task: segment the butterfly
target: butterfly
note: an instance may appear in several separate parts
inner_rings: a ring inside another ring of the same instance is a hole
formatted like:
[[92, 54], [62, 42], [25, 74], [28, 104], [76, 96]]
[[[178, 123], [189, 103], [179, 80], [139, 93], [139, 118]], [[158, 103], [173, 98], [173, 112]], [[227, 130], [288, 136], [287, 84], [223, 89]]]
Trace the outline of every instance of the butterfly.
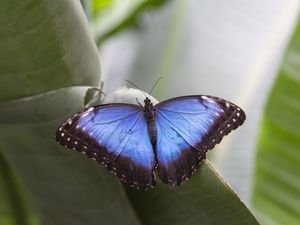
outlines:
[[173, 98], [154, 105], [147, 96], [144, 101], [144, 106], [140, 105], [121, 103], [104, 104], [87, 108], [71, 117], [56, 130], [56, 139], [58, 143], [68, 148], [76, 150], [85, 154], [90, 158], [104, 165], [108, 170], [133, 187], [139, 190], [146, 190], [155, 186], [155, 171], [162, 182], [173, 186], [177, 186], [189, 179], [206, 157], [206, 152], [211, 149], [221, 141], [223, 137], [242, 124], [246, 117], [244, 111], [233, 103], [217, 97], [205, 95], [194, 95]]

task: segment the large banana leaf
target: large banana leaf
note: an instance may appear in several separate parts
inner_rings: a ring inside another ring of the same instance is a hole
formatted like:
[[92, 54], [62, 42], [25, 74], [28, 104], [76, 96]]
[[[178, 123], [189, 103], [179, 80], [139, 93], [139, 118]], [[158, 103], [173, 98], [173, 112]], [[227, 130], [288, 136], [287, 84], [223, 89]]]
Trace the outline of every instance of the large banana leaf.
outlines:
[[91, 45], [93, 42], [91, 35], [88, 35], [87, 22], [83, 19], [84, 15], [78, 1], [72, 1], [68, 0], [60, 1], [34, 1], [26, 0], [22, 1], [14, 0], [6, 0], [1, 1], [0, 14], [0, 67], [1, 71], [0, 78], [0, 91], [1, 89], [0, 101], [9, 100], [41, 93], [59, 88], [75, 85], [98, 85], [100, 78], [100, 69], [98, 55], [95, 45]]
[[300, 113], [300, 42], [300, 23], [299, 21], [295, 32], [285, 56], [281, 69], [276, 82], [269, 97], [263, 117], [260, 132], [256, 160], [256, 166], [254, 178], [253, 203], [263, 224], [270, 225], [276, 224], [277, 225], [294, 225], [299, 224], [300, 218], [300, 121], [299, 117]]
[[78, 153], [66, 150], [54, 142], [54, 133], [57, 127], [66, 117], [82, 108], [87, 91], [90, 86], [99, 86], [100, 75], [97, 49], [88, 31], [85, 17], [79, 2], [71, 0], [49, 1], [33, 1], [29, 0], [19, 1], [6, 0], [1, 4], [0, 23], [0, 34], [3, 41], [0, 44], [0, 81], [1, 85], [0, 122], [0, 161], [1, 165], [0, 190], [1, 199], [0, 208], [0, 221], [5, 225], [16, 224], [20, 225], [35, 224], [55, 225], [104, 224], [157, 224], [171, 222], [175, 224], [199, 224], [210, 225], [218, 223], [227, 224], [258, 224], [251, 213], [227, 185], [210, 166], [205, 163], [191, 181], [182, 187], [175, 189], [161, 184], [154, 190], [147, 192], [137, 192], [131, 189], [125, 189], [118, 179], [108, 173], [104, 167]]

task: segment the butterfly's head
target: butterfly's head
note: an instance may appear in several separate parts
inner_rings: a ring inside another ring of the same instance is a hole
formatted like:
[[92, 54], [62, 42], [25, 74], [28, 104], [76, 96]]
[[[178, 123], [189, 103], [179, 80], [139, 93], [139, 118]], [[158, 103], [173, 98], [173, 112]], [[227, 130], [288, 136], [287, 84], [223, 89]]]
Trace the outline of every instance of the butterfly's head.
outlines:
[[149, 110], [150, 111], [154, 110], [153, 109], [153, 104], [151, 100], [147, 97], [146, 98], [144, 101], [144, 108]]
[[153, 110], [153, 105], [151, 101], [147, 96], [145, 100], [144, 101], [144, 105], [145, 103], [144, 108], [145, 110], [149, 112], [152, 112]]
[[152, 104], [150, 99], [147, 97], [146, 98], [144, 101], [145, 105], [147, 105]]
[[144, 101], [145, 105], [144, 106], [144, 111], [147, 121], [151, 121], [154, 120], [154, 108], [152, 103], [150, 99], [146, 97], [146, 99]]

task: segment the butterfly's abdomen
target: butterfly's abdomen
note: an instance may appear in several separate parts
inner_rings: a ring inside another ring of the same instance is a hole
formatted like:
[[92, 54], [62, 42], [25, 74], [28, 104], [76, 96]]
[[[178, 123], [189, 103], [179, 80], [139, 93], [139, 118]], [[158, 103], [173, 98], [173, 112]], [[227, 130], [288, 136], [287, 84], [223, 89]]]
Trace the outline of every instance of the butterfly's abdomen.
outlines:
[[149, 121], [147, 119], [147, 124], [148, 132], [152, 146], [155, 151], [156, 144], [157, 132], [157, 130], [155, 124], [154, 119]]

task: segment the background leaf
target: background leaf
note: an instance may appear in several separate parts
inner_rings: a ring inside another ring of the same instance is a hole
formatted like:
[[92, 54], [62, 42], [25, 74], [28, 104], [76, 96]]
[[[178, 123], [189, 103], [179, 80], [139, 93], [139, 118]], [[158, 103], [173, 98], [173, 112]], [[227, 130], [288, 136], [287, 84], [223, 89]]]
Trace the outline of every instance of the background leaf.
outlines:
[[0, 149], [0, 193], [1, 197], [0, 208], [0, 224], [7, 225], [30, 225], [37, 224], [37, 220], [35, 216], [31, 210], [28, 206], [28, 200], [23, 198], [25, 196], [22, 189], [22, 185], [20, 185], [18, 178], [9, 164], [2, 154]]
[[299, 118], [300, 112], [300, 74], [299, 76], [300, 66], [299, 62], [300, 56], [300, 23], [299, 21], [295, 32], [285, 56], [282, 65], [279, 75], [269, 97], [263, 117], [259, 136], [259, 140], [257, 149], [255, 174], [254, 178], [253, 203], [263, 224], [280, 224], [284, 225], [288, 224], [293, 225], [299, 224], [300, 218], [300, 122]]
[[109, 37], [123, 30], [131, 25], [137, 25], [140, 21], [141, 14], [145, 11], [162, 4], [168, 0], [103, 0], [92, 0], [92, 14], [94, 19], [92, 24], [97, 44], [99, 45]]
[[1, 90], [0, 101], [4, 101], [36, 94], [64, 87], [75, 85], [98, 85], [100, 78], [100, 70], [98, 53], [91, 36], [88, 31], [87, 21], [85, 19], [79, 1], [34, 1], [26, 0], [22, 1], [14, 0], [5, 0], [1, 2], [0, 13], [0, 72], [0, 88]]

